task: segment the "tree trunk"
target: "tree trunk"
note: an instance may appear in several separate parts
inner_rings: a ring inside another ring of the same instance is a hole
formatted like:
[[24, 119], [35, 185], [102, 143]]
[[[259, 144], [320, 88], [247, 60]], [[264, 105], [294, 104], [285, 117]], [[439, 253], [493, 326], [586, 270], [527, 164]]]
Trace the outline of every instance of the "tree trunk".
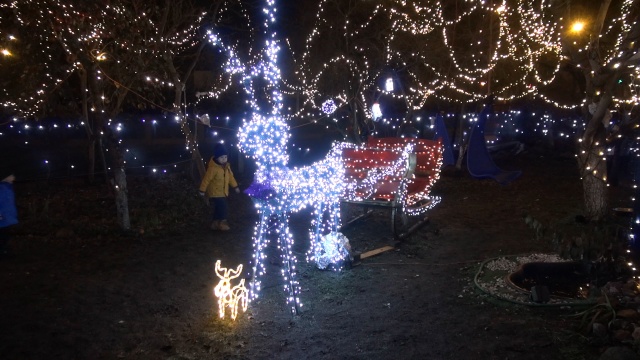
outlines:
[[[106, 172], [106, 160], [104, 159], [103, 144], [107, 146], [110, 154], [114, 177], [111, 183], [115, 194], [115, 201], [118, 224], [122, 230], [129, 230], [131, 226], [128, 205], [128, 194], [125, 170], [124, 153], [107, 122], [105, 116], [102, 112], [103, 108], [99, 108], [96, 112], [96, 133], [101, 134], [99, 139], [101, 155], [105, 166], [105, 176], [109, 176]], [[112, 116], [119, 111], [122, 102], [126, 93], [123, 92], [118, 94], [118, 98], [111, 112]], [[94, 97], [98, 94], [100, 94], [99, 87], [95, 80], [89, 80], [91, 91]], [[96, 74], [98, 71], [96, 64], [92, 64], [92, 74]]]
[[413, 110], [409, 107], [405, 114], [405, 116], [397, 131], [396, 136], [398, 137], [402, 137], [400, 136], [405, 135], [405, 129], [407, 129], [407, 126], [410, 125], [412, 126]]
[[182, 99], [182, 92], [186, 85], [186, 80], [192, 72], [203, 48], [206, 43], [203, 41], [198, 50], [197, 55], [186, 74], [183, 81], [173, 63], [173, 59], [169, 53], [165, 53], [164, 58], [165, 64], [175, 84], [175, 89], [173, 107], [173, 112], [180, 117], [180, 126], [186, 140], [188, 149], [191, 151], [191, 157], [192, 163], [198, 169], [199, 177], [198, 181], [204, 177], [206, 171], [202, 157], [202, 156], [197, 145], [197, 140], [192, 132], [191, 132], [186, 115], [182, 113], [181, 109]]
[[362, 145], [362, 143], [358, 118], [358, 106], [357, 101], [353, 100], [350, 105], [352, 112], [352, 117], [351, 121], [352, 129], [352, 133], [351, 135], [354, 140], [354, 143], [358, 145], [358, 146]]
[[189, 126], [188, 119], [185, 114], [183, 114], [180, 108], [181, 100], [181, 89], [184, 85], [178, 80], [174, 96], [174, 104], [173, 109], [174, 113], [180, 116], [180, 124], [182, 132], [184, 135], [187, 142], [187, 146], [191, 153], [191, 160], [198, 170], [200, 181], [204, 176], [206, 171], [203, 160], [197, 145], [197, 140], [191, 131]]
[[87, 173], [89, 183], [93, 183], [95, 180], [95, 150], [96, 144], [95, 135], [89, 117], [88, 107], [87, 84], [88, 84], [87, 77], [87, 71], [81, 66], [79, 73], [81, 87], [82, 115], [85, 125], [84, 127], [88, 137], [88, 150], [87, 154], [88, 158], [87, 160], [88, 164]]
[[114, 189], [117, 218], [118, 224], [122, 230], [128, 230], [131, 228], [129, 211], [128, 206], [128, 194], [127, 181], [125, 169], [124, 155], [118, 141], [109, 127], [103, 125], [103, 132], [106, 138], [108, 149], [111, 156], [111, 160], [113, 171], [113, 179], [111, 183]]
[[465, 119], [464, 115], [465, 107], [463, 106], [459, 115], [458, 116], [458, 125], [456, 131], [456, 136], [455, 136], [459, 151], [458, 152], [458, 156], [455, 167], [457, 170], [461, 170], [464, 157], [466, 154], [467, 146], [467, 142], [464, 135], [466, 128]]
[[104, 142], [102, 138], [103, 137], [99, 137], [96, 143], [99, 153], [102, 166], [102, 170], [104, 178], [105, 184], [109, 184], [109, 176], [106, 157], [104, 151]]
[[[605, 155], [606, 130], [603, 121], [612, 102], [615, 81], [618, 75], [616, 71], [611, 71], [602, 65], [600, 55], [599, 39], [610, 4], [612, 0], [602, 0], [598, 16], [596, 21], [592, 23], [591, 38], [588, 51], [589, 66], [582, 69], [586, 82], [586, 97], [583, 108], [583, 114], [587, 120], [584, 134], [582, 136], [578, 147], [579, 151], [577, 159], [583, 184], [585, 215], [590, 220], [597, 221], [601, 220], [607, 215], [608, 207], [607, 170]], [[589, 106], [597, 102], [596, 108], [591, 112]], [[598, 96], [598, 89], [602, 92]]]
[[579, 151], [577, 158], [578, 165], [583, 184], [585, 208], [587, 218], [597, 221], [603, 219], [607, 212], [608, 200], [608, 190], [606, 182], [607, 176], [607, 171], [606, 158], [604, 157], [605, 145], [605, 130], [602, 124], [602, 116], [597, 116], [597, 113], [590, 118], [588, 129], [591, 128], [594, 130], [585, 132], [578, 147]]
[[184, 135], [187, 140], [189, 148], [191, 151], [191, 158], [192, 162], [196, 167], [199, 173], [200, 181], [204, 176], [206, 171], [202, 157], [199, 151], [199, 148], [195, 145], [197, 142], [189, 127], [187, 118], [183, 115], [181, 122], [181, 128]]
[[605, 182], [595, 176], [587, 175], [582, 179], [583, 186], [586, 217], [591, 220], [598, 221], [603, 219], [607, 215], [608, 209], [608, 188]]
[[458, 158], [457, 158], [455, 167], [457, 170], [461, 170], [464, 157], [466, 155], [467, 145], [465, 144], [463, 144], [459, 146], [459, 149]]
[[129, 211], [128, 206], [128, 195], [127, 180], [125, 170], [124, 154], [111, 130], [105, 126], [103, 132], [106, 138], [108, 149], [111, 156], [111, 162], [113, 170], [113, 179], [111, 182], [114, 192], [117, 217], [118, 224], [122, 230], [128, 230], [131, 228]]
[[115, 196], [117, 211], [118, 223], [123, 230], [128, 230], [131, 228], [130, 219], [128, 208], [128, 195], [127, 182], [126, 178], [125, 169], [123, 167], [114, 170], [114, 184]]
[[[399, 87], [401, 92], [402, 98], [404, 99], [406, 110], [405, 115], [403, 121], [398, 130], [397, 135], [399, 137], [403, 135], [404, 129], [407, 124], [412, 125], [413, 116], [414, 112], [413, 107], [405, 91], [404, 86], [400, 85]], [[422, 131], [418, 131], [418, 137], [422, 136], [421, 135]]]
[[590, 126], [593, 130], [585, 133], [581, 139], [579, 146], [579, 152], [577, 159], [583, 184], [586, 217], [592, 220], [598, 221], [604, 218], [608, 210], [608, 190], [606, 181], [607, 177], [607, 169], [606, 158], [604, 157], [605, 147], [605, 130], [602, 124], [602, 117], [596, 113], [590, 120]]

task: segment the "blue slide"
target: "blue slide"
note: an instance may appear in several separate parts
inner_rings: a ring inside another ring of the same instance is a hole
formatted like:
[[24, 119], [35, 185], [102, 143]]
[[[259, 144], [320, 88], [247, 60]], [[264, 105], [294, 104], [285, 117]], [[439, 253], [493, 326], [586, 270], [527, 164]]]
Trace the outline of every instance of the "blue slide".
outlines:
[[467, 153], [467, 168], [472, 177], [477, 178], [492, 178], [502, 185], [506, 185], [516, 179], [521, 175], [522, 171], [506, 171], [501, 169], [496, 165], [491, 157], [486, 144], [484, 128], [492, 107], [488, 103], [484, 108], [480, 114], [477, 122], [471, 131]]
[[452, 145], [451, 141], [448, 134], [447, 129], [442, 116], [440, 113], [438, 113], [435, 120], [435, 131], [434, 140], [441, 138], [444, 149], [443, 150], [443, 166], [454, 165], [454, 157]]

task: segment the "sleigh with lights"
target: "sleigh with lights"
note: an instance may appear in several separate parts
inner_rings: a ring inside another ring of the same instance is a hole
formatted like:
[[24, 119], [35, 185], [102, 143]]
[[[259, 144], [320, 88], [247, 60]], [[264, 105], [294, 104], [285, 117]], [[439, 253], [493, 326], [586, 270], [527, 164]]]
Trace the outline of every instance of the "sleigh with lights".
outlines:
[[356, 205], [365, 209], [362, 213], [346, 221], [343, 228], [371, 215], [376, 208], [389, 209], [391, 216], [391, 230], [395, 239], [401, 240], [429, 221], [425, 213], [439, 203], [440, 197], [431, 196], [431, 189], [439, 178], [443, 155], [443, 146], [441, 140], [433, 140], [406, 138], [372, 138], [363, 146], [345, 146], [342, 153], [345, 170], [345, 194], [341, 200], [343, 204]]

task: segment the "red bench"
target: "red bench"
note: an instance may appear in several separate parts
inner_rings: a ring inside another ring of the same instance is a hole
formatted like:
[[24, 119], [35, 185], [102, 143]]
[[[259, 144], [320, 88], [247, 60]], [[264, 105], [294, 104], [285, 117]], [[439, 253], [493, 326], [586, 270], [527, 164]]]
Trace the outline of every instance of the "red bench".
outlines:
[[[343, 149], [343, 159], [345, 170], [346, 191], [342, 202], [370, 207], [384, 207], [391, 208], [392, 216], [392, 230], [396, 239], [401, 239], [426, 222], [426, 217], [407, 230], [408, 215], [420, 215], [439, 203], [439, 198], [430, 196], [431, 187], [439, 177], [442, 160], [442, 142], [420, 139], [388, 138], [377, 138], [368, 140], [367, 146], [359, 147], [346, 145]], [[372, 212], [368, 212], [348, 222], [347, 225]]]
[[413, 178], [408, 179], [407, 189], [408, 197], [406, 203], [406, 210], [411, 215], [416, 215], [426, 211], [437, 204], [440, 198], [430, 197], [431, 188], [439, 178], [442, 165], [443, 155], [443, 145], [440, 139], [436, 140], [405, 138], [370, 138], [368, 141], [368, 146], [382, 149], [396, 149], [401, 148], [409, 144], [413, 145], [413, 151], [416, 156], [416, 164]]
[[399, 198], [401, 189], [408, 172], [412, 172], [414, 168], [410, 162], [411, 153], [400, 150], [379, 149], [363, 147], [344, 148], [343, 157], [347, 190], [344, 197], [352, 201], [393, 201]]

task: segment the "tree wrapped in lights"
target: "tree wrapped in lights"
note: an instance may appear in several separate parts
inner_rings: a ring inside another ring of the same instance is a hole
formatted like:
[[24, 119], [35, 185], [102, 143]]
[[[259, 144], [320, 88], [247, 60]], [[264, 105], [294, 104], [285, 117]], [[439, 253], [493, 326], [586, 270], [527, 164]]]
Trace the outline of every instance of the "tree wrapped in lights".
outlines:
[[[14, 99], [4, 104], [6, 109], [10, 108], [23, 118], [33, 118], [38, 110], [51, 105], [52, 94], [62, 94], [74, 114], [82, 119], [90, 142], [89, 171], [93, 171], [95, 143], [101, 152], [105, 146], [112, 158], [111, 169], [104, 164], [104, 172], [112, 169], [114, 175], [113, 188], [115, 193], [119, 224], [127, 230], [130, 225], [127, 202], [127, 191], [125, 171], [126, 163], [119, 139], [115, 136], [112, 124], [123, 110], [138, 110], [152, 108], [173, 111], [180, 121], [188, 143], [187, 149], [193, 151], [194, 158], [202, 164], [194, 139], [190, 133], [186, 117], [180, 110], [181, 100], [186, 79], [195, 65], [195, 61], [185, 68], [178, 55], [185, 55], [198, 44], [203, 44], [203, 35], [197, 31], [206, 13], [196, 8], [191, 0], [175, 1], [162, 0], [143, 2], [132, 0], [112, 1], [105, 5], [82, 1], [32, 0], [4, 5], [0, 8], [3, 12], [1, 27], [4, 35], [7, 28], [18, 28], [20, 47], [16, 53], [25, 69], [18, 85], [27, 84], [25, 91], [17, 91], [19, 87], [11, 87], [7, 99]], [[164, 97], [167, 89], [175, 90], [173, 105], [164, 105]], [[220, 0], [212, 10], [217, 12], [226, 1]], [[5, 72], [9, 79], [16, 78], [15, 73]], [[28, 71], [29, 65], [44, 72]], [[198, 56], [202, 46], [192, 53]], [[30, 63], [36, 58], [37, 67]], [[31, 80], [39, 86], [30, 85]]]
[[[466, 2], [434, 1], [415, 3], [396, 1], [394, 8], [390, 11], [394, 32], [388, 43], [387, 62], [397, 69], [399, 90], [384, 93], [404, 103], [405, 114], [398, 128], [397, 135], [406, 126], [412, 128], [416, 113], [427, 107], [441, 106], [463, 112], [468, 105], [474, 105], [491, 94], [500, 104], [524, 97], [531, 99], [555, 79], [559, 69], [561, 48], [559, 27], [552, 16], [552, 1], [547, 0], [533, 1], [510, 0], [506, 1], [470, 1]], [[458, 129], [469, 129], [464, 117], [460, 117]], [[463, 158], [466, 145], [460, 148], [459, 160]], [[461, 130], [456, 139], [463, 141], [464, 137]]]
[[42, 8], [33, 2], [25, 2], [20, 4], [20, 9], [16, 8], [17, 2], [5, 4], [0, 4], [0, 46], [4, 54], [0, 57], [0, 84], [0, 91], [3, 113], [7, 115], [23, 115], [31, 116], [40, 112], [46, 99], [51, 96], [49, 89], [59, 84], [68, 76], [70, 66], [53, 59], [64, 58], [63, 50], [58, 47], [51, 46], [51, 34], [41, 30], [47, 25], [42, 24], [43, 20]]
[[[347, 4], [327, 0], [320, 3], [317, 20], [308, 38], [299, 63], [298, 73], [307, 111], [316, 110], [315, 117], [333, 119], [337, 122], [348, 115], [337, 111], [329, 116], [320, 111], [327, 98], [336, 98], [340, 106], [346, 105], [346, 99], [357, 99], [364, 109], [371, 109], [377, 93], [394, 97], [404, 102], [406, 107], [405, 122], [412, 121], [412, 112], [423, 109], [429, 99], [462, 104], [473, 103], [493, 93], [497, 101], [508, 101], [523, 97], [540, 97], [558, 106], [551, 96], [553, 90], [566, 92], [566, 87], [556, 81], [561, 68], [563, 55], [568, 55], [581, 80], [587, 79], [586, 96], [582, 103], [587, 123], [578, 158], [585, 173], [585, 191], [587, 211], [598, 219], [606, 209], [605, 196], [596, 195], [606, 193], [605, 182], [591, 180], [607, 175], [603, 159], [606, 131], [598, 130], [612, 103], [622, 106], [637, 104], [634, 85], [637, 72], [637, 1], [612, 0], [593, 5], [593, 10], [581, 3], [542, 0], [472, 1], [458, 2], [433, 0], [425, 2], [383, 1], [374, 5], [356, 2]], [[569, 23], [575, 18], [565, 17], [565, 31], [561, 26], [561, 17], [570, 6], [572, 15], [592, 10], [591, 20], [581, 34], [573, 33]], [[369, 96], [355, 96], [343, 91], [338, 95], [323, 83], [335, 86], [349, 77], [360, 80], [368, 79], [353, 86]], [[394, 70], [397, 87], [392, 93], [380, 87], [388, 75], [382, 69], [386, 66]], [[350, 64], [342, 74], [332, 70], [342, 63]], [[335, 26], [327, 19], [344, 18], [343, 26]], [[367, 38], [378, 38], [385, 48], [376, 52], [376, 43]], [[354, 66], [359, 61], [368, 66], [369, 72]], [[371, 25], [378, 16], [389, 18]], [[563, 38], [576, 43], [562, 46]], [[377, 57], [384, 53], [384, 61]], [[573, 53], [565, 52], [573, 48]]]
[[[594, 220], [601, 220], [608, 212], [607, 166], [605, 156], [608, 139], [613, 139], [634, 128], [640, 121], [637, 110], [638, 101], [637, 90], [633, 84], [637, 82], [640, 44], [640, 0], [606, 0], [597, 5], [567, 8], [574, 17], [568, 18], [564, 22], [566, 42], [565, 51], [568, 59], [569, 71], [576, 75], [581, 84], [584, 80], [583, 97], [581, 105], [585, 126], [578, 143], [577, 161], [581, 171], [587, 216]], [[615, 109], [620, 115], [620, 123], [615, 126], [610, 125], [611, 113]], [[575, 27], [576, 22], [582, 22], [582, 27]]]
[[[445, 1], [409, 2], [397, 0], [388, 0], [377, 2], [341, 2], [326, 0], [320, 2], [314, 27], [310, 30], [298, 63], [296, 90], [304, 95], [306, 115], [343, 128], [358, 131], [358, 124], [371, 124], [373, 105], [380, 98], [400, 116], [404, 106], [404, 123], [414, 122], [414, 112], [422, 110], [430, 99], [441, 102], [463, 104], [479, 101], [492, 92], [499, 102], [538, 94], [540, 88], [550, 83], [558, 72], [561, 48], [559, 28], [553, 17], [552, 0], [473, 1], [459, 2]], [[326, 116], [321, 107], [327, 99], [335, 99], [339, 110]], [[390, 78], [395, 88], [387, 91], [384, 86]], [[402, 124], [390, 123], [400, 134]], [[357, 116], [362, 116], [357, 122], [352, 119]]]
[[[302, 46], [293, 44], [294, 49], [301, 48], [296, 54], [300, 55], [296, 62], [296, 79], [288, 82], [292, 91], [303, 94], [304, 104], [299, 113], [312, 122], [318, 118], [324, 119], [324, 123], [341, 132], [344, 138], [359, 143], [363, 140], [372, 124], [372, 107], [378, 94], [378, 82], [385, 67], [385, 41], [391, 34], [390, 21], [383, 3], [359, 1], [322, 0], [319, 4], [316, 18], [312, 21], [313, 29], [308, 29], [309, 34]], [[328, 101], [332, 101], [336, 108], [330, 107], [333, 111], [327, 112], [321, 107]]]
[[[43, 78], [41, 74], [24, 74], [28, 77], [40, 82], [42, 88], [19, 94], [15, 109], [21, 117], [28, 118], [34, 116], [45, 104], [49, 105], [51, 94], [62, 88], [78, 94], [82, 102], [75, 107], [84, 119], [84, 124], [91, 141], [101, 141], [108, 139], [108, 148], [113, 156], [114, 176], [113, 184], [116, 196], [116, 205], [120, 226], [127, 230], [130, 225], [128, 209], [126, 178], [124, 172], [124, 160], [107, 122], [109, 117], [118, 113], [128, 92], [130, 84], [122, 83], [112, 86], [115, 90], [111, 93], [103, 87], [105, 74], [98, 63], [109, 59], [105, 53], [109, 48], [108, 44], [118, 35], [129, 20], [119, 8], [110, 6], [101, 8], [94, 4], [81, 3], [72, 5], [51, 0], [41, 0], [25, 2], [14, 2], [7, 9], [13, 13], [15, 21], [20, 24], [20, 30], [25, 36], [20, 39], [23, 45], [19, 54], [23, 56], [23, 61], [36, 59], [45, 68], [63, 68], [64, 74], [52, 73], [49, 78]], [[32, 46], [42, 52], [45, 56], [36, 57], [30, 52]], [[71, 82], [75, 73], [79, 73], [79, 83], [76, 88]], [[112, 46], [115, 51], [120, 50], [119, 46]], [[108, 57], [116, 56], [113, 50]], [[93, 155], [94, 146], [89, 149]], [[125, 65], [118, 61], [118, 65]]]
[[429, 96], [450, 102], [466, 103], [483, 99], [489, 94], [493, 94], [498, 101], [507, 101], [536, 93], [539, 87], [549, 84], [557, 74], [561, 50], [559, 28], [552, 15], [553, 1], [548, 0], [470, 1], [464, 3], [434, 0], [427, 3], [409, 3], [398, 0], [390, 14], [395, 31], [388, 44], [388, 62], [398, 62], [406, 73], [407, 91], [406, 95], [412, 98], [412, 106], [418, 109], [422, 107]]

